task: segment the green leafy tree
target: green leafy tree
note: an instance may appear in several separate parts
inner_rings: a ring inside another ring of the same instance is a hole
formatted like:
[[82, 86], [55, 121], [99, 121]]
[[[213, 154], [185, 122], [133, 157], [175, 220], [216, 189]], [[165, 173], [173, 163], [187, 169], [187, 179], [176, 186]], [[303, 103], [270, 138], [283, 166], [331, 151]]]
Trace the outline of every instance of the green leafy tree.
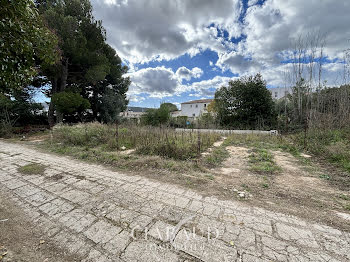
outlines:
[[[110, 71], [106, 76], [104, 80], [98, 82], [98, 83], [90, 85], [89, 87], [85, 88], [85, 96], [88, 97], [90, 102], [92, 106], [92, 116], [93, 120], [97, 120], [106, 123], [111, 123], [119, 120], [119, 113], [126, 109], [128, 102], [126, 98], [126, 93], [130, 84], [130, 79], [122, 76], [127, 72], [128, 68], [121, 65], [121, 60], [116, 54], [115, 50], [108, 45], [104, 45], [104, 52], [111, 66]], [[89, 94], [93, 94], [90, 97]]]
[[148, 109], [146, 113], [142, 117], [142, 123], [147, 125], [158, 126], [168, 124], [170, 119], [170, 110], [169, 103], [163, 103], [160, 107], [159, 109]]
[[11, 92], [12, 89], [19, 89], [25, 87], [39, 71], [41, 69], [54, 64], [59, 60], [59, 53], [57, 49], [57, 38], [46, 26], [39, 14], [32, 0], [1, 0], [0, 9], [1, 18], [0, 23], [0, 59], [1, 63], [0, 78], [0, 92]]
[[33, 93], [30, 87], [25, 88], [12, 90], [11, 95], [1, 94], [0, 92], [0, 136], [10, 134], [14, 126], [25, 126], [35, 124], [47, 124], [47, 120], [46, 115], [43, 111], [43, 106], [39, 103], [35, 103], [32, 97]]
[[171, 103], [162, 103], [160, 107], [161, 108], [165, 108], [163, 109], [167, 108], [168, 111], [171, 112], [177, 111], [178, 109], [176, 105]]
[[[48, 22], [49, 27], [55, 31], [59, 38], [59, 44], [62, 54], [62, 58], [59, 64], [46, 70], [45, 75], [49, 81], [52, 88], [48, 93], [49, 96], [62, 92], [67, 88], [76, 87], [80, 88], [82, 97], [89, 98], [94, 119], [102, 121], [101, 112], [107, 112], [110, 105], [109, 103], [103, 110], [102, 99], [106, 101], [105, 94], [107, 90], [112, 89], [114, 93], [114, 99], [113, 104], [121, 110], [127, 102], [125, 94], [130, 83], [129, 79], [121, 76], [127, 72], [127, 67], [121, 65], [121, 59], [117, 56], [115, 52], [106, 42], [106, 34], [101, 22], [95, 20], [92, 14], [92, 7], [89, 0], [38, 0], [37, 3], [39, 10]], [[49, 118], [50, 126], [54, 124], [55, 103], [50, 103], [49, 114]], [[58, 117], [57, 122], [61, 121], [62, 117]]]
[[258, 73], [256, 76], [243, 77], [238, 80], [230, 81], [228, 87], [221, 87], [215, 94], [215, 105], [218, 116], [218, 119], [221, 125], [242, 128], [250, 128], [254, 129], [259, 128], [269, 128], [275, 125], [276, 121], [276, 116], [274, 103], [270, 92], [266, 87], [266, 83]]
[[79, 112], [80, 113], [89, 108], [90, 108], [90, 104], [88, 100], [82, 97], [79, 93], [75, 93], [71, 91], [64, 91], [66, 92], [61, 92], [53, 95], [52, 98], [53, 103], [55, 104], [58, 111], [63, 114], [71, 114]]

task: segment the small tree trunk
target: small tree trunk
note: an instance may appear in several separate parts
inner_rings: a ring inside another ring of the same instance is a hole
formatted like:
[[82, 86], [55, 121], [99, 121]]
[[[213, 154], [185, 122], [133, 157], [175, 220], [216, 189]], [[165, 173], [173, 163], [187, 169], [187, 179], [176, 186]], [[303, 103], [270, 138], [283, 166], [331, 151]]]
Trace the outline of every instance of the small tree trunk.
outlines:
[[48, 120], [50, 128], [52, 128], [55, 124], [55, 118], [54, 114], [55, 110], [55, 107], [52, 101], [52, 96], [57, 93], [57, 81], [58, 83], [57, 77], [53, 77], [55, 78], [51, 79], [51, 83], [52, 87], [51, 92], [51, 99], [48, 112]]
[[61, 79], [59, 88], [59, 92], [63, 92], [65, 89], [67, 83], [68, 71], [68, 59], [67, 57], [65, 61], [62, 65]]
[[307, 146], [307, 137], [308, 125], [308, 121], [307, 117], [306, 117], [304, 125], [304, 138], [303, 145], [305, 150]]
[[118, 123], [116, 120], [115, 126], [116, 130], [115, 131], [115, 136], [117, 149], [119, 150], [119, 130]]
[[63, 113], [62, 113], [58, 111], [56, 113], [56, 123], [62, 123], [63, 121]]
[[48, 111], [48, 122], [51, 130], [52, 128], [53, 127], [55, 123], [54, 110], [54, 106], [51, 100]]
[[197, 131], [197, 136], [198, 140], [197, 138], [197, 143], [198, 157], [200, 157], [201, 151], [201, 143], [200, 130]]

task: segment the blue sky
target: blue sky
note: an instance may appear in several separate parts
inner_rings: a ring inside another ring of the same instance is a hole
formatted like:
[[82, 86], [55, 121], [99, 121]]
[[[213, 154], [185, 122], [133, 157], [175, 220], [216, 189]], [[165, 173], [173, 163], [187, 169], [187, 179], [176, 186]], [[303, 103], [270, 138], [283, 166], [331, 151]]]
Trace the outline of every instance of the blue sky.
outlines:
[[[315, 73], [319, 67], [318, 61], [322, 61], [322, 81], [326, 80], [329, 85], [341, 85], [344, 50], [349, 47], [350, 32], [348, 25], [350, 9], [350, 1], [314, 0], [307, 1], [301, 0], [180, 0], [173, 1], [157, 0], [92, 0], [94, 18], [101, 20], [107, 32], [107, 40], [130, 69], [128, 75], [132, 81], [128, 94], [131, 106], [158, 107], [161, 102], [171, 102], [178, 105], [184, 101], [212, 97], [216, 89], [223, 85], [227, 85], [228, 81], [244, 75], [262, 74], [269, 87], [289, 86], [293, 84], [293, 46], [299, 38], [303, 39], [305, 47], [310, 39], [314, 39], [319, 44], [324, 40], [324, 47], [322, 51], [323, 59], [318, 59], [321, 53], [320, 44], [315, 47], [315, 62], [312, 66]], [[304, 66], [305, 75], [308, 71], [308, 67]]]

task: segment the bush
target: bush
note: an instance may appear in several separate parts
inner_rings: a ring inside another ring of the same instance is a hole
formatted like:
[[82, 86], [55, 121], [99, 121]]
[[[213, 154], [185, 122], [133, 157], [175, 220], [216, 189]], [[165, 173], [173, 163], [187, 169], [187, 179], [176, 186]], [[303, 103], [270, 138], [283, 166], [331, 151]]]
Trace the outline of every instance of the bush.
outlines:
[[98, 123], [91, 123], [87, 124], [81, 124], [72, 126], [66, 125], [59, 125], [54, 128], [53, 133], [54, 140], [58, 142], [62, 143], [66, 145], [83, 146], [87, 146], [92, 147], [108, 143], [110, 139], [114, 137], [115, 133], [111, 127], [107, 125], [103, 125]]
[[13, 127], [9, 124], [4, 121], [0, 122], [0, 137], [5, 137], [5, 138], [10, 136], [12, 135]]

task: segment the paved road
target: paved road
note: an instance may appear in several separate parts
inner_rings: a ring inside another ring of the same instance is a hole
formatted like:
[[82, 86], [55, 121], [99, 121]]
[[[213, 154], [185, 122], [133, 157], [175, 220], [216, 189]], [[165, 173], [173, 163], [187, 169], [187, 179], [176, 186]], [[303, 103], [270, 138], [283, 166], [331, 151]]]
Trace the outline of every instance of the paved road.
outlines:
[[[14, 201], [27, 215], [35, 225], [45, 231], [46, 236], [63, 248], [82, 257], [84, 261], [243, 261], [350, 261], [350, 234], [324, 225], [310, 223], [298, 218], [248, 206], [240, 202], [222, 201], [212, 197], [204, 197], [190, 190], [167, 184], [152, 181], [143, 177], [127, 175], [111, 171], [102, 166], [89, 164], [63, 157], [39, 152], [24, 145], [14, 144], [0, 141], [0, 191]], [[47, 166], [44, 175], [25, 175], [18, 173], [17, 168], [32, 162], [40, 163]]]

